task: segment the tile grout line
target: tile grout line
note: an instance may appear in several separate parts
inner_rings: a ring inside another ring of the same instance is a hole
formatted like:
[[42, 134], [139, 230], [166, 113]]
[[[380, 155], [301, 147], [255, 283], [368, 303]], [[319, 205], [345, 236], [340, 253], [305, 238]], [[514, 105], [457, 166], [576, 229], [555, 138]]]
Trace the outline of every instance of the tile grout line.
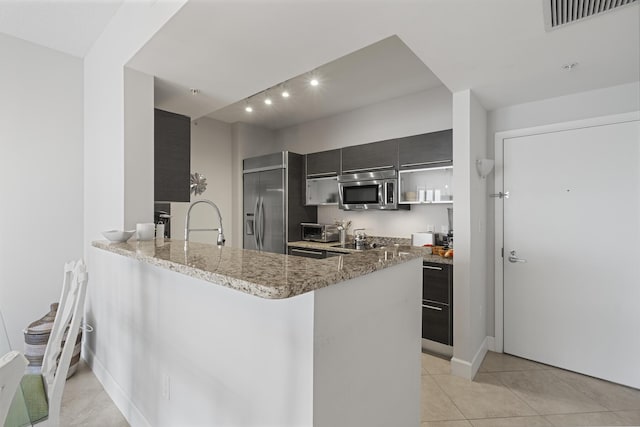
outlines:
[[[469, 420], [462, 410], [458, 407], [453, 399], [438, 383], [433, 377], [436, 376], [436, 375], [431, 375], [433, 381], [443, 394], [450, 400], [453, 405], [464, 418], [464, 420], [468, 421], [470, 425], [471, 424]], [[438, 377], [439, 376], [444, 376], [446, 375], [451, 376], [450, 372], [449, 374], [437, 374]], [[459, 421], [456, 419], [454, 420], [442, 420], [445, 421]]]

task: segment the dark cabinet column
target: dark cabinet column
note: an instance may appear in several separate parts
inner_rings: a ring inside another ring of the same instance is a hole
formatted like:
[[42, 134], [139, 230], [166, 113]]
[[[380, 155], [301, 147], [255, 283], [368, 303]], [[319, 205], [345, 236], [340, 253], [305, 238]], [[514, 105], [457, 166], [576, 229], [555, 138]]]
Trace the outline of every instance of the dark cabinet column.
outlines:
[[427, 262], [423, 262], [423, 296], [422, 305], [423, 311], [422, 334], [423, 338], [451, 346], [453, 345], [453, 266], [448, 264], [442, 264]]
[[190, 202], [190, 117], [155, 109], [154, 136], [154, 201]]

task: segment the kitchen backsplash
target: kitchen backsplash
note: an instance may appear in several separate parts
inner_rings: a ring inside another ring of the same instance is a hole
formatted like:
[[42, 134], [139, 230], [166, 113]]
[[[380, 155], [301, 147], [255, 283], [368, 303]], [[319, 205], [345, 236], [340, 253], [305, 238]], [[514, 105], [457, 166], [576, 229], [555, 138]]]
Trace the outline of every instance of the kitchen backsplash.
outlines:
[[412, 232], [428, 231], [429, 226], [433, 226], [433, 231], [439, 233], [448, 231], [448, 223], [447, 208], [453, 204], [444, 204], [440, 205], [413, 205], [409, 211], [343, 211], [334, 206], [318, 206], [318, 222], [331, 224], [338, 220], [351, 220], [350, 235], [354, 229], [364, 228], [367, 235], [387, 237], [398, 237], [410, 240]]

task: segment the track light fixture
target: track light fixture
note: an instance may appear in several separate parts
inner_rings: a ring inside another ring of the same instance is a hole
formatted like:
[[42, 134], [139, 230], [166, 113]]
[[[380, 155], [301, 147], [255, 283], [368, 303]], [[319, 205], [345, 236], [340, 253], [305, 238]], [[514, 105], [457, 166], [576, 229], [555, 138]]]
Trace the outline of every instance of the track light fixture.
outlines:
[[259, 100], [263, 100], [264, 104], [269, 106], [273, 105], [274, 101], [271, 95], [278, 96], [274, 94], [279, 93], [282, 98], [289, 98], [293, 96], [289, 89], [292, 83], [296, 83], [299, 85], [303, 83], [315, 87], [320, 85], [321, 80], [316, 69], [304, 74], [273, 86], [263, 91], [256, 93], [245, 99], [244, 104], [244, 108], [247, 113], [253, 112], [254, 105], [252, 105], [251, 100], [253, 99], [255, 103], [260, 104]]

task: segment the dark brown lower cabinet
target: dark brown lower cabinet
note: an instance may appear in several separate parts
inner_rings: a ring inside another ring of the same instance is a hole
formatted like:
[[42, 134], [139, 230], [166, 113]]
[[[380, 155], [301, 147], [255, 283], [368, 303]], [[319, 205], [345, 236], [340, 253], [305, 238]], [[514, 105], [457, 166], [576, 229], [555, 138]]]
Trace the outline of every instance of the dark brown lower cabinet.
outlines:
[[452, 285], [453, 273], [453, 266], [448, 264], [442, 264], [427, 262], [423, 262], [423, 267], [422, 336], [423, 338], [451, 346], [453, 345], [453, 289]]

